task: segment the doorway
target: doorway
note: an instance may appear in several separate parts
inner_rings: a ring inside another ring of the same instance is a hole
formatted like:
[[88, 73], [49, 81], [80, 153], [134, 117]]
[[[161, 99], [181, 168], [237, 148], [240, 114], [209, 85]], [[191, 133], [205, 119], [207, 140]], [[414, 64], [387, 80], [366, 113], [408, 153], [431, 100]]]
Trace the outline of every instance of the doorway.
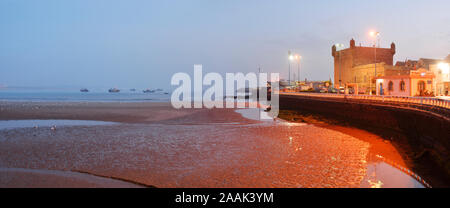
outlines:
[[383, 87], [383, 83], [380, 83], [379, 85], [379, 89], [380, 95], [384, 95]]

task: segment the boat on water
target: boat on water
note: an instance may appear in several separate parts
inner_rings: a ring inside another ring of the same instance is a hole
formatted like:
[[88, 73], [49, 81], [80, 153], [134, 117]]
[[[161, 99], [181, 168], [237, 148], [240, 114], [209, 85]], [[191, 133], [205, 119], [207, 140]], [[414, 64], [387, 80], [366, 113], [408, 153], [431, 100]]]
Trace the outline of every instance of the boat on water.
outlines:
[[155, 90], [157, 91], [163, 91], [163, 89], [159, 88], [157, 89]]
[[116, 93], [120, 92], [120, 90], [116, 88], [112, 88], [108, 90], [110, 93]]
[[145, 93], [153, 93], [156, 91], [154, 90], [147, 89], [142, 91]]
[[88, 92], [90, 91], [86, 88], [82, 88], [81, 90], [80, 88], [80, 92]]
[[130, 89], [130, 91], [135, 92], [136, 90], [137, 89], [134, 88]]

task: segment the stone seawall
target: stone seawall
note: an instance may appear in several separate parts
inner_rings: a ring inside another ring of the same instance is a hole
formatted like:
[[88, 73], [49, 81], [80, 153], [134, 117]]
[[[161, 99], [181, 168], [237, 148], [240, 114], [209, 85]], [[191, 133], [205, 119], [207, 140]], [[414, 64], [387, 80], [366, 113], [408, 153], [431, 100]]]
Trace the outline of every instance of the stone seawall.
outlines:
[[[432, 166], [432, 173], [439, 171], [443, 177], [442, 182], [450, 186], [450, 118], [439, 114], [417, 109], [399, 106], [387, 105], [380, 102], [362, 102], [340, 98], [322, 98], [282, 94], [280, 97], [280, 110], [290, 110], [298, 112], [302, 114], [311, 114], [334, 120], [353, 126], [371, 131], [377, 133], [383, 134], [382, 136], [387, 139], [396, 140], [397, 144], [403, 151], [407, 153], [407, 157], [412, 157], [413, 160], [422, 160], [422, 164], [426, 163]], [[393, 135], [403, 135], [401, 136], [391, 136]], [[387, 132], [391, 133], [385, 134]]]

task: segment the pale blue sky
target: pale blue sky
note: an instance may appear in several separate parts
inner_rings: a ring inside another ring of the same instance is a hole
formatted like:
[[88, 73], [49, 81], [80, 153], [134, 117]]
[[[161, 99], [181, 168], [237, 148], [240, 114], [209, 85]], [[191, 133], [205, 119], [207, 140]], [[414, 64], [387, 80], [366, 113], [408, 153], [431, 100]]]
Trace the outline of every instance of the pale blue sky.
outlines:
[[259, 0], [211, 1], [192, 1], [82, 0], [65, 1], [57, 0], [0, 0], [0, 83], [12, 86], [55, 86], [145, 88], [169, 87], [172, 74], [182, 71], [193, 72], [193, 64], [202, 64], [205, 72], [245, 72], [256, 71], [259, 65], [265, 71], [280, 72], [282, 77], [287, 77], [287, 49], [302, 54], [301, 79], [328, 79], [332, 74], [331, 44], [343, 43], [347, 46], [350, 39], [355, 38], [357, 44], [369, 45], [368, 31], [374, 29], [381, 32], [381, 45], [387, 48], [393, 40], [397, 45], [396, 60], [423, 58], [442, 58], [450, 54], [450, 0], [411, 0], [367, 1], [361, 0], [331, 1], [263, 1]]

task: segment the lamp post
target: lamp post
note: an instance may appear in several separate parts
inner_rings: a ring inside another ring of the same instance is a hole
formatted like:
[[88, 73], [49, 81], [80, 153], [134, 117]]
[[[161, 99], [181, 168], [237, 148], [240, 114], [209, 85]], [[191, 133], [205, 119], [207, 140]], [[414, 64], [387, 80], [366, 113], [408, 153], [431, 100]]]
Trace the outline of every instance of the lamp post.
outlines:
[[291, 69], [290, 65], [291, 61], [295, 58], [294, 57], [291, 53], [291, 51], [288, 51], [288, 60], [289, 58], [288, 65], [289, 72], [287, 73], [289, 73], [288, 78], [288, 84], [290, 87], [291, 83]]
[[[375, 38], [374, 51], [374, 78], [375, 80], [377, 75], [376, 70], [376, 62], [377, 62], [376, 58], [377, 50], [376, 51], [377, 47], [377, 41], [379, 45], [379, 39], [380, 33], [376, 31], [372, 31], [368, 34], [372, 37]], [[372, 94], [372, 90], [371, 86], [370, 87], [370, 94]], [[370, 80], [370, 86], [371, 84], [372, 82], [372, 80]], [[375, 84], [375, 90], [377, 87], [375, 82]]]
[[294, 58], [295, 58], [296, 61], [297, 59], [298, 71], [297, 81], [300, 81], [300, 60], [302, 57], [300, 55], [296, 54]]

